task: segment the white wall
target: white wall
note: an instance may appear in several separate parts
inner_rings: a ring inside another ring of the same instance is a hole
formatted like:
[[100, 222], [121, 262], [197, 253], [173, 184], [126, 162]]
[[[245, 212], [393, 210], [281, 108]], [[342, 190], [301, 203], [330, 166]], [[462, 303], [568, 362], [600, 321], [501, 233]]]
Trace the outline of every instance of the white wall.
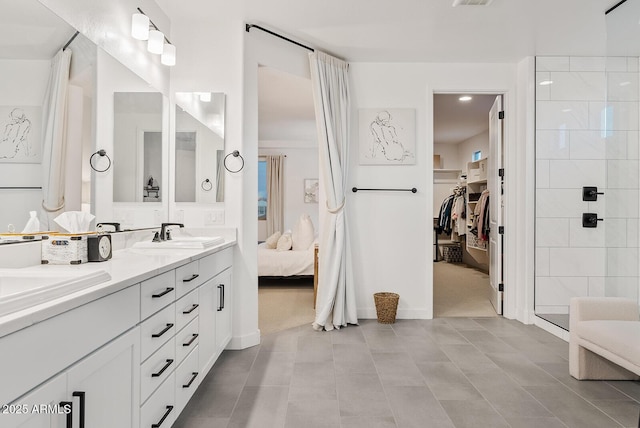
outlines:
[[467, 164], [472, 161], [472, 157], [473, 153], [479, 150], [482, 152], [481, 158], [487, 158], [490, 154], [489, 133], [488, 128], [486, 131], [471, 137], [466, 140], [461, 142], [457, 145], [458, 149], [458, 156], [460, 163], [460, 169], [462, 169], [464, 173], [467, 173]]
[[458, 145], [454, 144], [434, 143], [434, 155], [440, 155], [440, 159], [441, 163], [440, 168], [443, 169], [461, 169], [459, 156], [458, 155]]
[[[309, 214], [317, 234], [319, 225], [319, 203], [304, 203], [304, 179], [318, 179], [319, 162], [317, 145], [306, 142], [286, 141], [281, 142], [270, 141], [268, 142], [260, 142], [259, 155], [274, 155], [281, 154], [286, 155], [284, 162], [284, 230], [292, 230], [302, 214]], [[258, 239], [263, 240], [267, 239], [265, 226], [259, 233]], [[259, 223], [266, 223], [264, 220]]]
[[[358, 316], [370, 318], [375, 317], [372, 293], [383, 290], [398, 292], [401, 297], [398, 312], [400, 318], [432, 318], [432, 297], [433, 275], [431, 262], [433, 237], [431, 221], [433, 181], [433, 91], [505, 93], [505, 108], [514, 119], [506, 123], [506, 157], [515, 156], [515, 111], [517, 69], [515, 64], [420, 64], [352, 63], [350, 67], [353, 117], [357, 117], [357, 109], [385, 106], [417, 109], [417, 130], [416, 165], [399, 167], [381, 166], [361, 166], [357, 164], [357, 143], [352, 146], [350, 185], [365, 187], [418, 187], [418, 194], [374, 193], [350, 194], [348, 199], [354, 258], [353, 264], [357, 290]], [[505, 312], [508, 317], [515, 317], [515, 307], [508, 307]], [[352, 127], [352, 141], [357, 142], [357, 130]], [[515, 254], [509, 255], [510, 249], [506, 247], [507, 265]], [[513, 277], [512, 288], [507, 293], [515, 292], [517, 282]], [[511, 215], [511, 207], [507, 206], [507, 216]]]
[[[536, 81], [551, 80], [553, 85], [537, 86], [536, 99], [536, 274], [535, 293], [536, 313], [568, 313], [569, 298], [576, 296], [617, 296], [639, 300], [638, 239], [640, 210], [638, 206], [639, 172], [639, 118], [640, 82], [637, 57], [537, 57], [536, 62]], [[582, 213], [598, 213], [605, 220], [595, 228], [582, 228]], [[597, 202], [583, 202], [582, 186], [596, 186], [605, 194], [599, 196]]]

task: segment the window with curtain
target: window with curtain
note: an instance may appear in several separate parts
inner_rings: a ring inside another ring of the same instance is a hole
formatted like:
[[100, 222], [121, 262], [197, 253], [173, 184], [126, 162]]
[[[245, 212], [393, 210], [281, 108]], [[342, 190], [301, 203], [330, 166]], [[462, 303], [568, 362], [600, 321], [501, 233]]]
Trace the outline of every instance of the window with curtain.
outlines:
[[266, 159], [260, 159], [258, 162], [258, 220], [267, 220], [267, 208], [268, 204], [267, 191], [267, 163]]

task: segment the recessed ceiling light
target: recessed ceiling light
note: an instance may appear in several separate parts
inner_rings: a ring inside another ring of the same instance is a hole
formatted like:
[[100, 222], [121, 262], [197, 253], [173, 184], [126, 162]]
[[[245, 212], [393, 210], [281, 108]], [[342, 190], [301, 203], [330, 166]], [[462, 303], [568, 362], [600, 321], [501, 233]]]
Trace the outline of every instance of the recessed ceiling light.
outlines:
[[573, 110], [570, 108], [567, 108], [560, 110], [565, 113], [571, 112]]
[[456, 7], [457, 6], [484, 6], [488, 5], [493, 1], [491, 0], [454, 0], [452, 6]]
[[470, 96], [461, 96], [460, 98], [459, 96], [459, 101], [466, 102], [472, 100], [472, 97]]
[[621, 82], [620, 85], [621, 86], [626, 86], [631, 84], [631, 82], [629, 81], [623, 81], [625, 82]]
[[544, 80], [538, 83], [540, 84], [538, 85], [545, 86], [553, 84], [553, 81], [552, 80]]

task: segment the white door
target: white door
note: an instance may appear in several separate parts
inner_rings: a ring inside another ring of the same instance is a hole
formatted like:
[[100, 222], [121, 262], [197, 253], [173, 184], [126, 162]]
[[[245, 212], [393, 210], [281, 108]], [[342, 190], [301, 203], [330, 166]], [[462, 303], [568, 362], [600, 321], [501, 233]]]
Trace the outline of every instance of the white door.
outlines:
[[498, 315], [503, 314], [503, 236], [501, 232], [503, 213], [503, 178], [500, 173], [503, 167], [502, 157], [503, 141], [503, 124], [502, 95], [497, 96], [489, 113], [489, 131], [490, 149], [488, 174], [489, 204], [489, 218], [490, 222], [489, 247], [490, 267], [489, 265], [490, 283], [492, 288], [490, 299]]

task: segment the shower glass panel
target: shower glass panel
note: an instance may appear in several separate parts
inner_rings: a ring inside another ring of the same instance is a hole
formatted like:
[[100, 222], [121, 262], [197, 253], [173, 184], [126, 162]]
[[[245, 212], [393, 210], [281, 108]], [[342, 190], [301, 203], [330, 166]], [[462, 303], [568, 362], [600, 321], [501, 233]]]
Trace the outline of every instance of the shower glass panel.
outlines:
[[639, 45], [638, 29], [640, 0], [629, 0], [607, 15], [607, 55], [586, 57], [572, 56], [536, 57], [536, 229], [535, 314], [567, 330], [569, 325], [569, 299], [575, 296], [620, 296], [638, 300], [639, 290], [640, 179], [639, 168], [639, 73], [638, 46], [629, 46], [630, 40]]

